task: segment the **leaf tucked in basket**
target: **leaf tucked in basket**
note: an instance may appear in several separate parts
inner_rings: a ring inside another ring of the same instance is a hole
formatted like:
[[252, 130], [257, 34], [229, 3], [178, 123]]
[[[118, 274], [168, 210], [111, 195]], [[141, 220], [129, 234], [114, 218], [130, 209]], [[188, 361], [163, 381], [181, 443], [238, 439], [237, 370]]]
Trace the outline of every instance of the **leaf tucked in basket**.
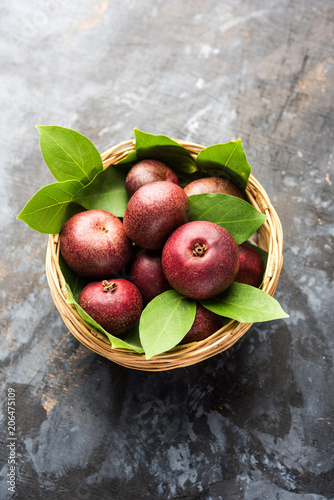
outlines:
[[122, 348], [134, 350], [139, 353], [143, 352], [139, 337], [138, 324], [130, 330], [123, 339], [114, 336], [107, 332], [99, 325], [79, 306], [78, 301], [81, 292], [85, 286], [89, 283], [88, 279], [79, 276], [71, 270], [60, 254], [59, 262], [60, 268], [64, 277], [68, 294], [67, 302], [73, 304], [81, 318], [83, 319], [91, 326], [108, 337], [113, 348]]
[[83, 210], [81, 206], [73, 202], [74, 195], [83, 187], [79, 180], [68, 180], [62, 182], [54, 183], [43, 187], [30, 199], [17, 218], [24, 221], [33, 229], [42, 233], [51, 234], [58, 234], [63, 225], [70, 217]]
[[148, 134], [134, 128], [135, 138], [135, 149], [138, 161], [143, 159], [152, 158], [164, 162], [178, 174], [181, 175], [194, 173], [197, 169], [195, 161], [187, 150], [177, 142], [164, 135], [158, 135]]
[[75, 300], [71, 291], [70, 285], [66, 284], [66, 287], [68, 295], [67, 302], [74, 305], [80, 317], [89, 325], [105, 335], [109, 339], [111, 344], [113, 348], [120, 348], [133, 350], [139, 353], [143, 352], [140, 342], [139, 335], [138, 326], [133, 327], [130, 331], [127, 332], [123, 340], [119, 338], [114, 336], [106, 331], [87, 314], [79, 305]]
[[226, 291], [219, 295], [210, 299], [202, 300], [201, 302], [203, 306], [219, 315], [225, 316], [243, 323], [251, 323], [268, 321], [290, 317], [283, 310], [277, 300], [272, 297], [265, 292], [249, 285], [234, 282]]
[[203, 220], [212, 222], [220, 225], [229, 232], [238, 244], [242, 243], [253, 235], [258, 228], [267, 220], [267, 216], [261, 213], [247, 202], [234, 196], [218, 193], [207, 193], [203, 194], [193, 195], [189, 197], [190, 208], [189, 221]]
[[70, 286], [71, 294], [77, 303], [81, 292], [85, 286], [89, 283], [89, 279], [82, 277], [78, 275], [73, 271], [70, 268], [65, 261], [61, 254], [59, 256], [59, 263], [60, 269], [62, 273], [66, 283]]
[[146, 307], [143, 312], [140, 321], [139, 329], [140, 333], [140, 339], [147, 359], [166, 351], [174, 347], [182, 340], [193, 324], [196, 312], [196, 301], [183, 296], [174, 290], [169, 290], [154, 298]]
[[103, 169], [102, 160], [98, 151], [89, 139], [76, 131], [62, 127], [56, 126], [37, 126], [40, 134], [40, 143], [42, 154], [47, 165], [54, 176], [59, 181], [74, 180], [78, 180], [84, 185], [90, 182], [98, 172]]
[[73, 215], [83, 209], [74, 200], [74, 196], [99, 173], [103, 170], [102, 157], [89, 139], [74, 130], [56, 126], [38, 126], [41, 149], [45, 162], [54, 176], [59, 182], [42, 187], [30, 200], [23, 209], [17, 218], [23, 220], [32, 228], [42, 233], [57, 234], [61, 229], [64, 223]]
[[219, 144], [207, 147], [198, 154], [196, 158], [196, 163], [200, 170], [222, 172], [232, 179], [237, 185], [245, 190], [251, 170], [250, 164], [249, 166], [240, 138], [236, 141], [223, 144]]
[[73, 200], [87, 209], [100, 209], [108, 211], [118, 217], [123, 217], [128, 200], [128, 198], [125, 187], [125, 182], [127, 171], [114, 166], [110, 166], [95, 176], [95, 177], [89, 184], [76, 193]]

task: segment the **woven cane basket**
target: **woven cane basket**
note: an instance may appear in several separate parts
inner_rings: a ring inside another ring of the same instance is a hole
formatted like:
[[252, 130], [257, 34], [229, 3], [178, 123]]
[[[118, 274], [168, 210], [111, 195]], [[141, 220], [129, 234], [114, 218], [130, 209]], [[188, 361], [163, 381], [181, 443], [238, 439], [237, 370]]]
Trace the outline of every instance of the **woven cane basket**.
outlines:
[[[145, 354], [140, 354], [127, 349], [113, 348], [107, 338], [84, 322], [78, 314], [74, 306], [66, 301], [67, 294], [64, 277], [59, 266], [59, 234], [49, 235], [46, 259], [46, 275], [54, 302], [64, 322], [72, 334], [86, 347], [116, 363], [129, 368], [147, 371], [163, 371], [188, 366], [202, 361], [226, 350], [241, 338], [251, 327], [253, 323], [240, 323], [233, 320], [205, 340], [177, 347], [165, 353], [146, 359]], [[258, 230], [258, 246], [268, 252], [268, 258], [264, 278], [263, 290], [270, 295], [273, 296], [277, 286], [283, 260], [282, 254], [283, 236], [280, 220], [264, 189], [254, 177], [250, 175], [246, 191], [252, 205], [261, 212], [267, 215], [267, 219]], [[117, 163], [134, 150], [134, 141], [130, 140], [119, 144], [107, 150], [102, 156], [104, 168]], [[200, 145], [180, 140], [175, 140], [188, 150], [194, 158], [205, 147]]]

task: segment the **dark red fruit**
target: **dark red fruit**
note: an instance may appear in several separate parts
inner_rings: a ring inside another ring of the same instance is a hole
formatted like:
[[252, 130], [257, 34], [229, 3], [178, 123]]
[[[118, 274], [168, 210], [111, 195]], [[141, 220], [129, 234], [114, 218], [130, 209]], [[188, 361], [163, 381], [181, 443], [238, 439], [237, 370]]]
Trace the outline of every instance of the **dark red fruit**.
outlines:
[[124, 279], [114, 279], [89, 283], [81, 292], [78, 302], [81, 307], [101, 326], [108, 332], [117, 336], [127, 331], [138, 322], [143, 308], [141, 294], [135, 285], [129, 281]]
[[128, 264], [132, 256], [132, 245], [125, 232], [121, 221], [111, 213], [103, 210], [89, 210], [77, 214], [70, 218], [65, 224], [60, 234], [60, 251], [65, 261], [74, 272], [81, 276], [91, 278], [102, 278], [106, 276], [110, 276], [119, 271]]
[[130, 270], [131, 281], [137, 286], [143, 297], [145, 303], [149, 303], [153, 298], [167, 290], [172, 289], [164, 274], [161, 261], [161, 252], [159, 251], [142, 250], [142, 251], [138, 253], [134, 260]]
[[226, 290], [234, 280], [237, 274], [239, 266], [239, 253], [238, 246], [233, 238], [225, 229], [218, 225], [207, 221], [194, 221], [179, 227], [167, 240], [162, 253], [162, 264], [165, 275], [172, 287], [185, 296], [199, 300], [212, 297]]
[[202, 306], [200, 303], [197, 303], [197, 307], [194, 322], [191, 328], [179, 344], [184, 344], [202, 340], [206, 339], [208, 337], [220, 329], [223, 325], [223, 318]]
[[187, 222], [189, 211], [189, 203], [188, 198], [181, 187], [171, 182], [163, 181], [157, 181], [145, 185], [139, 188], [130, 199], [126, 208], [123, 220], [124, 228], [126, 233], [131, 240], [141, 248], [152, 250], [156, 250], [161, 249], [169, 236], [177, 227]]
[[180, 185], [179, 180], [175, 173], [164, 163], [160, 161], [152, 159], [145, 159], [135, 164], [130, 170], [127, 175], [125, 185], [128, 196], [130, 197], [142, 186], [148, 183], [159, 181], [168, 181]]
[[204, 178], [198, 179], [185, 186], [184, 190], [187, 195], [188, 196], [205, 193], [219, 193], [231, 195], [244, 199], [245, 197], [241, 190], [233, 183], [226, 178], [218, 177], [208, 177]]
[[263, 260], [260, 255], [253, 248], [243, 242], [239, 247], [240, 260], [239, 269], [238, 273], [235, 279], [236, 282], [247, 284], [258, 288], [261, 284], [263, 280], [264, 270], [265, 272]]

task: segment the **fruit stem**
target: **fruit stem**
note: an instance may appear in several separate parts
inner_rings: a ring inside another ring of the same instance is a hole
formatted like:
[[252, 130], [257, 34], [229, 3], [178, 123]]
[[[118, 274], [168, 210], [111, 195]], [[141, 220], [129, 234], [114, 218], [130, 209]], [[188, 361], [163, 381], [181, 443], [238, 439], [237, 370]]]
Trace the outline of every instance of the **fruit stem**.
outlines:
[[194, 248], [192, 251], [193, 255], [197, 257], [199, 257], [203, 256], [207, 249], [207, 246], [203, 243], [204, 244], [200, 244], [197, 242], [196, 244], [195, 242]]
[[102, 283], [102, 284], [104, 288], [104, 292], [114, 292], [116, 290], [116, 286], [115, 282], [110, 282], [110, 284], [107, 280], [103, 280]]

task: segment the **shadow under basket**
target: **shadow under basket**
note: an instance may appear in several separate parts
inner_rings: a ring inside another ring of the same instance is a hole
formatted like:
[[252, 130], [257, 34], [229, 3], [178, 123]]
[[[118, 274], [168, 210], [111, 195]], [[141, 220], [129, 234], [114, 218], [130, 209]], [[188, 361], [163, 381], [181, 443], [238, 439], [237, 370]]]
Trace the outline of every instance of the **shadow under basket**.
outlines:
[[[145, 354], [139, 354], [128, 349], [113, 348], [106, 337], [84, 322], [78, 314], [74, 306], [66, 301], [67, 293], [64, 277], [59, 267], [59, 234], [49, 236], [46, 258], [46, 274], [53, 299], [56, 306], [70, 332], [84, 345], [91, 350], [120, 365], [137, 370], [152, 371], [162, 371], [189, 366], [211, 357], [229, 348], [243, 336], [252, 325], [252, 323], [240, 323], [233, 320], [205, 340], [177, 347], [165, 353], [146, 359]], [[265, 191], [258, 181], [250, 174], [246, 192], [250, 202], [260, 212], [267, 215], [267, 219], [258, 230], [258, 246], [268, 252], [268, 258], [264, 276], [263, 291], [273, 296], [277, 286], [283, 260], [282, 254], [283, 236], [280, 220]], [[131, 140], [115, 146], [106, 151], [102, 156], [104, 168], [117, 163], [134, 150], [135, 142]], [[177, 142], [187, 149], [194, 158], [205, 147], [193, 143], [177, 140]]]

